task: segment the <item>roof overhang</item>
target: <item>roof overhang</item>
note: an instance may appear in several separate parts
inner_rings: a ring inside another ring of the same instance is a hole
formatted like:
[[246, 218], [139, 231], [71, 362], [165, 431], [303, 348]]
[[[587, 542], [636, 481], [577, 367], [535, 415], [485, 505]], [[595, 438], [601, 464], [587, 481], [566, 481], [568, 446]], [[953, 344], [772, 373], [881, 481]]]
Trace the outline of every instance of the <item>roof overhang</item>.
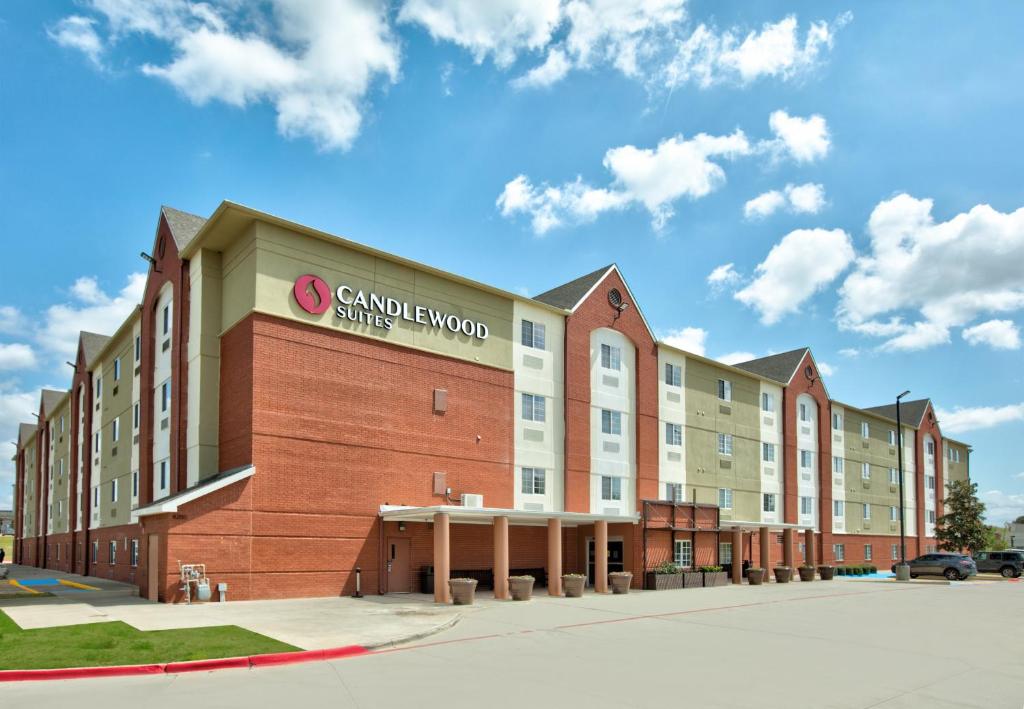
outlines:
[[242, 467], [207, 484], [200, 484], [175, 495], [168, 497], [132, 511], [131, 516], [132, 523], [137, 522], [139, 518], [177, 512], [180, 506], [188, 503], [242, 480], [252, 477], [255, 473], [255, 467], [250, 465]]
[[454, 505], [444, 505], [421, 507], [381, 505], [379, 513], [383, 521], [416, 522], [433, 522], [435, 513], [448, 513], [450, 523], [467, 524], [492, 524], [494, 517], [507, 517], [510, 524], [520, 526], [545, 526], [550, 519], [559, 519], [565, 527], [575, 527], [600, 521], [635, 524], [639, 523], [639, 515], [609, 515], [555, 511], [532, 511], [502, 508], [472, 508]]
[[815, 530], [814, 524], [781, 523], [736, 520], [720, 520], [719, 527], [722, 531], [729, 531], [738, 528], [742, 531], [758, 531], [762, 528], [766, 528], [770, 531], [784, 531], [788, 529], [798, 531]]

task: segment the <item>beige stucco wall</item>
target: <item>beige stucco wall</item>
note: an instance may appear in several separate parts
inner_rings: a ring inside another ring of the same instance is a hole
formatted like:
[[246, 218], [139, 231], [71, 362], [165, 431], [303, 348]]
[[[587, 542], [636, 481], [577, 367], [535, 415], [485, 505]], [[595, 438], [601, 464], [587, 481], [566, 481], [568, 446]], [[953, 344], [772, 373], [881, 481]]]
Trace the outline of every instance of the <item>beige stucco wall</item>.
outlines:
[[23, 517], [23, 538], [38, 536], [38, 501], [36, 477], [37, 473], [37, 436], [33, 437], [24, 447], [24, 481], [22, 505]]
[[[134, 342], [132, 326], [122, 327], [105, 349], [106, 353], [93, 369], [103, 376], [103, 388], [100, 411], [93, 413], [100, 417], [101, 442], [99, 475], [93, 470], [92, 487], [99, 486], [98, 527], [105, 527], [130, 523], [133, 430], [132, 421], [134, 357]], [[117, 480], [118, 492], [117, 503], [110, 500], [113, 480]], [[117, 443], [112, 440], [114, 419], [119, 420], [119, 437]], [[116, 359], [120, 359], [120, 378], [115, 380], [114, 373]]]
[[194, 255], [190, 263], [190, 302], [188, 352], [188, 415], [186, 432], [187, 454], [186, 464], [188, 485], [191, 486], [219, 472], [219, 412], [220, 336], [222, 319], [222, 253], [202, 249]]
[[[70, 517], [68, 512], [70, 487], [70, 458], [71, 420], [70, 397], [64, 397], [52, 413], [48, 412], [48, 424], [51, 428], [51, 436], [50, 469], [52, 473], [52, 482], [49, 498], [49, 530], [56, 534], [70, 531], [68, 526]], [[63, 419], [63, 431], [61, 424]]]

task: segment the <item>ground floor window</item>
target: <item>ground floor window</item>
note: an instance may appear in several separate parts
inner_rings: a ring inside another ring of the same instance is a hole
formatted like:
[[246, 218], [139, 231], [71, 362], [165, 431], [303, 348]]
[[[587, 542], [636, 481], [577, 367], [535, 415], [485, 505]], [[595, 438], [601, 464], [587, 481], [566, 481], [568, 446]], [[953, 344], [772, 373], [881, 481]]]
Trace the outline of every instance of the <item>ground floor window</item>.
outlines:
[[834, 557], [836, 561], [845, 561], [845, 544], [833, 544], [833, 551]]
[[92, 542], [92, 549], [91, 560], [94, 564], [98, 562], [98, 557], [99, 541], [97, 540]]
[[799, 550], [802, 557], [806, 562], [807, 557], [806, 550], [806, 544], [804, 543], [800, 543], [799, 546]]
[[108, 554], [109, 556], [108, 561], [110, 565], [116, 564], [116, 541], [111, 540], [108, 544]]
[[133, 567], [137, 567], [138, 563], [139, 543], [137, 539], [132, 539], [130, 546], [130, 565]]
[[867, 562], [872, 560], [872, 544], [865, 544], [864, 549], [864, 558]]
[[61, 545], [58, 543], [56, 546], [56, 561], [60, 561], [61, 555]]
[[688, 568], [692, 566], [692, 540], [676, 540], [674, 551], [674, 563], [678, 566]]
[[540, 468], [534, 468], [524, 467], [522, 470], [522, 494], [536, 494], [541, 495], [545, 494], [545, 470]]
[[602, 476], [602, 500], [621, 500], [621, 478]]
[[899, 548], [897, 544], [891, 544], [891, 559], [896, 561], [899, 557]]
[[719, 543], [719, 564], [732, 564], [732, 544], [728, 542]]

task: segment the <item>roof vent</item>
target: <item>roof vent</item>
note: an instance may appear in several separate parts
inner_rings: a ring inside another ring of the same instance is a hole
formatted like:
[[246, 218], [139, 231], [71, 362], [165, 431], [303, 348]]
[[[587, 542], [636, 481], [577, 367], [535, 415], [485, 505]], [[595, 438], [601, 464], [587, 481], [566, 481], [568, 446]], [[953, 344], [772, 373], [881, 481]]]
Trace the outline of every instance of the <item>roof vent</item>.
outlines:
[[618, 308], [623, 304], [622, 295], [618, 289], [612, 288], [608, 293], [608, 298], [609, 302], [613, 307]]

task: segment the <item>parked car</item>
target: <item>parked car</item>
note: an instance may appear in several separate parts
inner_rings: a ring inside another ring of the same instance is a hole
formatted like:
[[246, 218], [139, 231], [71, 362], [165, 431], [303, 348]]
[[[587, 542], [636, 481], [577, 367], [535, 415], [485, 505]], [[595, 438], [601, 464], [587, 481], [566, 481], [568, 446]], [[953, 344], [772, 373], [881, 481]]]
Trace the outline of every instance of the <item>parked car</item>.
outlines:
[[[977, 574], [978, 569], [974, 561], [967, 555], [946, 552], [925, 554], [907, 562], [910, 568], [910, 578], [916, 578], [921, 575], [940, 575], [950, 580], [961, 580]], [[895, 574], [895, 564], [891, 569]]]
[[979, 572], [987, 572], [1000, 573], [1003, 577], [1010, 578], [1020, 577], [1024, 566], [1024, 553], [1013, 550], [1005, 551], [987, 551], [979, 552], [973, 557]]

